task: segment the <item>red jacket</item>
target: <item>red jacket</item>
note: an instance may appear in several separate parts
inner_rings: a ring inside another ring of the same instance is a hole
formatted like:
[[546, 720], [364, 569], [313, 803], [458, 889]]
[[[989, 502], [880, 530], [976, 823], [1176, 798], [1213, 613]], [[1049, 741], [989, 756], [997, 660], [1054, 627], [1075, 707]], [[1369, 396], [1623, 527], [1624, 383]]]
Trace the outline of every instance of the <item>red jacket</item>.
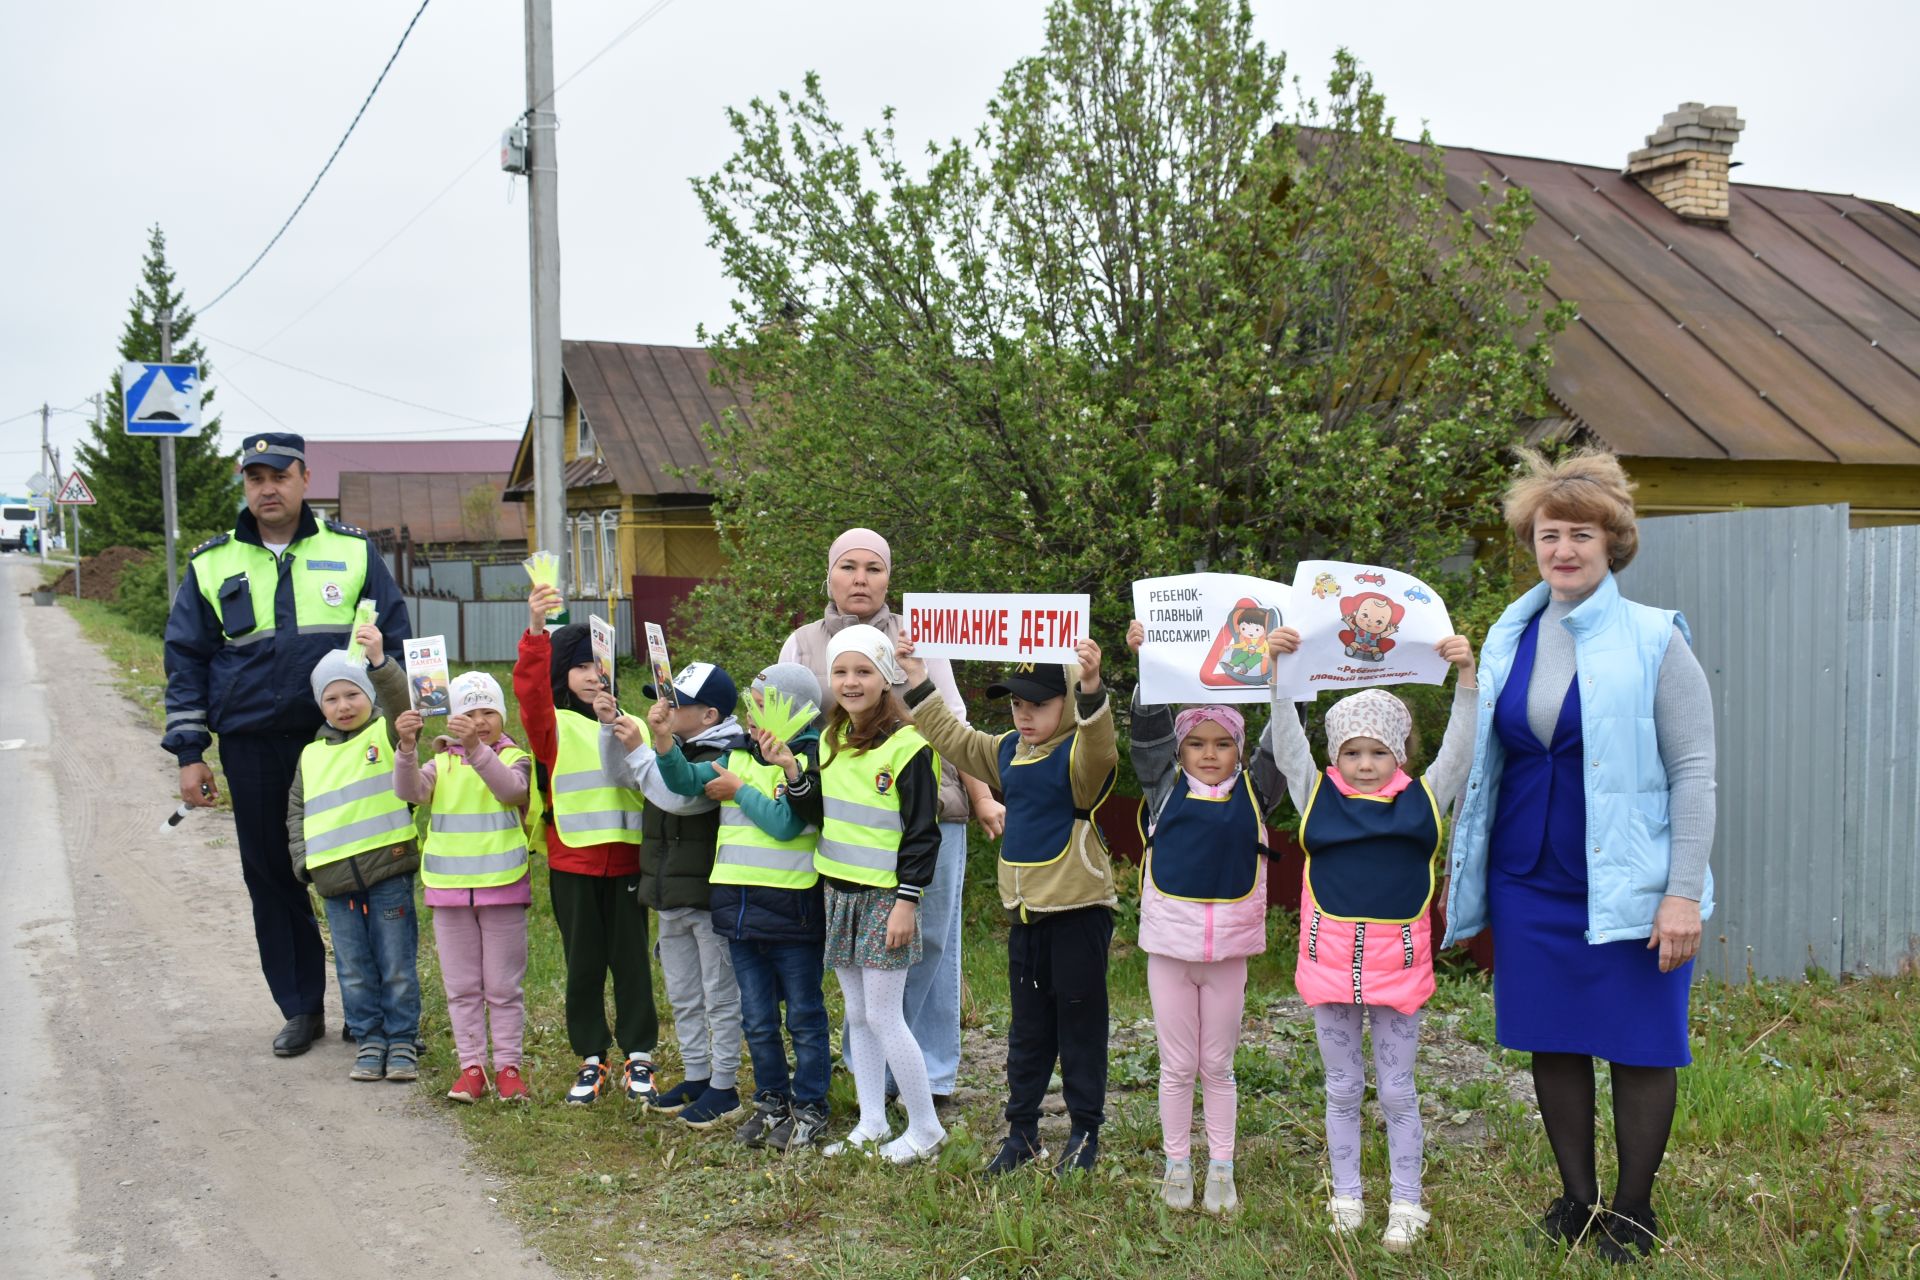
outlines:
[[[558, 745], [550, 670], [551, 646], [547, 633], [522, 633], [513, 674], [513, 684], [527, 748], [550, 777], [555, 764]], [[550, 870], [600, 877], [637, 876], [639, 872], [638, 845], [615, 842], [575, 847], [566, 844], [552, 825], [545, 829]]]

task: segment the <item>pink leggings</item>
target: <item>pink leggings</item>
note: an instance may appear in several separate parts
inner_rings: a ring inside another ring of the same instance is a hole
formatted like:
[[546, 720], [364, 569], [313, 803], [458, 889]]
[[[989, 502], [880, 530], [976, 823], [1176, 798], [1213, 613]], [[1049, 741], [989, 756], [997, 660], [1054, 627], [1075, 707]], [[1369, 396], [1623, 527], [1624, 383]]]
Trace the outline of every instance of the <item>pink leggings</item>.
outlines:
[[434, 907], [432, 921], [454, 1039], [461, 1067], [486, 1064], [490, 1013], [494, 1071], [521, 1064], [524, 1019], [523, 981], [527, 964], [528, 940], [525, 905]]
[[1159, 1100], [1165, 1157], [1176, 1160], [1189, 1158], [1196, 1073], [1202, 1082], [1207, 1136], [1211, 1159], [1230, 1162], [1234, 1157], [1237, 1105], [1233, 1061], [1240, 1035], [1247, 977], [1246, 957], [1204, 962], [1184, 961], [1150, 953], [1147, 974], [1161, 1061]]

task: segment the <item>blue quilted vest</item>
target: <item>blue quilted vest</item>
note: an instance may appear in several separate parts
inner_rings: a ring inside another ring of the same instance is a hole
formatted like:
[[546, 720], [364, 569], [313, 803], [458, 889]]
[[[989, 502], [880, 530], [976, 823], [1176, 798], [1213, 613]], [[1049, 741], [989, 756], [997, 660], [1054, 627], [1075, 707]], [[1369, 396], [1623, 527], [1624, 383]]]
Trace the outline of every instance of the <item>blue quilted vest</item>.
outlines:
[[[1682, 615], [1624, 600], [1612, 573], [1563, 622], [1574, 635], [1582, 720], [1588, 886], [1588, 943], [1599, 944], [1648, 937], [1668, 880], [1671, 851], [1667, 773], [1658, 751], [1653, 708], [1661, 664], [1676, 626], [1690, 644], [1690, 632]], [[1474, 761], [1455, 817], [1444, 946], [1469, 938], [1487, 926], [1486, 881], [1489, 839], [1505, 755], [1491, 721], [1526, 624], [1548, 604], [1549, 590], [1544, 581], [1506, 609], [1485, 640], [1478, 668], [1479, 702]], [[1703, 920], [1713, 911], [1713, 880], [1708, 871], [1700, 904]]]

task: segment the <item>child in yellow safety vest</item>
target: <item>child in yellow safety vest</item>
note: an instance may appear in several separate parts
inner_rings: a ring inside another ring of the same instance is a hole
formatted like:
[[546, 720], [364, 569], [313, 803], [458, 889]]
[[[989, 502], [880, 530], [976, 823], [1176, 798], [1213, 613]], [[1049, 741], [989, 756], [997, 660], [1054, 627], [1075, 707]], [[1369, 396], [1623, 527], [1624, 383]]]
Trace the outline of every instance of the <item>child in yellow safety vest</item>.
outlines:
[[[446, 1096], [470, 1104], [494, 1088], [501, 1103], [526, 1099], [528, 1091], [521, 1069], [524, 1016], [523, 982], [528, 954], [527, 910], [531, 902], [527, 833], [523, 821], [534, 760], [504, 733], [505, 699], [494, 677], [475, 670], [454, 678], [446, 694], [450, 712], [442, 735], [430, 742], [438, 756], [422, 764], [415, 749], [425, 724], [420, 711], [411, 709], [397, 719], [398, 742], [392, 788], [403, 800], [430, 807], [421, 868], [460, 1069]], [[493, 1079], [486, 1073], [490, 1021]]]
[[412, 811], [391, 787], [396, 737], [394, 721], [409, 709], [407, 682], [399, 664], [386, 659], [379, 630], [366, 624], [355, 632], [367, 655], [365, 663], [341, 650], [330, 651], [315, 665], [309, 683], [326, 721], [302, 754], [289, 796], [287, 816], [290, 851], [295, 877], [313, 885], [324, 901], [348, 1034], [360, 1046], [350, 1075], [353, 1080], [410, 1082], [418, 1078], [416, 1039], [420, 1014], [413, 876], [419, 862]]
[[[873, 626], [856, 624], [836, 632], [827, 648], [829, 677], [837, 700], [822, 739], [820, 835], [814, 862], [826, 883], [826, 964], [833, 967], [841, 985], [848, 1026], [848, 1045], [860, 1111], [859, 1122], [845, 1140], [827, 1148], [827, 1152], [871, 1150], [897, 1165], [925, 1159], [937, 1151], [947, 1136], [936, 1114], [924, 1054], [903, 1016], [907, 971], [923, 954], [917, 904], [934, 874], [940, 847], [938, 812], [939, 762], [890, 688], [902, 679], [890, 638]], [[908, 1116], [906, 1131], [888, 1142], [885, 1080], [890, 1071]], [[786, 763], [776, 749], [767, 753], [769, 763]]]

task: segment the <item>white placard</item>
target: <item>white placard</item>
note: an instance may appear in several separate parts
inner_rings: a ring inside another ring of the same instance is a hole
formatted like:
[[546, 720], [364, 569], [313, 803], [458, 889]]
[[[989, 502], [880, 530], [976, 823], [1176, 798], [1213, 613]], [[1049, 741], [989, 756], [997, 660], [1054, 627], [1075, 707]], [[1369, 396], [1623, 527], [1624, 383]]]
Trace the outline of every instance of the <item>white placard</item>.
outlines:
[[1269, 698], [1272, 674], [1266, 648], [1269, 631], [1290, 623], [1289, 587], [1277, 582], [1236, 574], [1200, 573], [1140, 580], [1133, 584], [1134, 616], [1145, 624], [1146, 638], [1139, 654], [1141, 702], [1148, 704], [1238, 702], [1261, 702]]
[[412, 708], [424, 717], [449, 715], [449, 695], [450, 677], [444, 636], [409, 637], [405, 642], [405, 665], [409, 681]]
[[1076, 661], [1076, 645], [1089, 631], [1089, 597], [1083, 594], [907, 593], [903, 599], [903, 633], [915, 644], [916, 657], [973, 660], [1008, 660], [1067, 664]]
[[1434, 651], [1435, 643], [1455, 633], [1440, 595], [1419, 579], [1393, 568], [1332, 561], [1303, 561], [1297, 566], [1292, 592], [1295, 607], [1287, 623], [1302, 634], [1298, 652], [1280, 657], [1276, 665], [1280, 693], [1297, 701], [1311, 701], [1323, 690], [1343, 691], [1379, 685], [1408, 683], [1443, 684], [1451, 666]]

